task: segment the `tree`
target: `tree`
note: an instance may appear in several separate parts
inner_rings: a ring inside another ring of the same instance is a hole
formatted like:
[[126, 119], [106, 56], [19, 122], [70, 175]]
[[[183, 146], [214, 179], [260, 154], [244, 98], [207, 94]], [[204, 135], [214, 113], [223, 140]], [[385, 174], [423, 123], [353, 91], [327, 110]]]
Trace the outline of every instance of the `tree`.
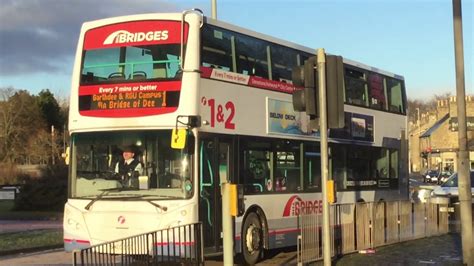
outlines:
[[414, 100], [409, 99], [407, 100], [408, 108], [408, 120], [415, 123], [418, 119], [418, 112], [420, 112], [420, 115], [423, 111], [424, 113], [425, 106], [424, 108], [425, 104], [421, 101], [416, 99]]
[[43, 118], [34, 97], [24, 90], [16, 91], [12, 88], [8, 88], [4, 89], [0, 89], [0, 99], [1, 103], [0, 114], [0, 162], [16, 163], [24, 155], [28, 153], [28, 145], [26, 145], [31, 137], [36, 135], [39, 129], [44, 128]]
[[47, 89], [40, 92], [37, 97], [37, 101], [38, 105], [42, 112], [43, 117], [46, 122], [47, 131], [53, 126], [58, 130], [62, 129], [64, 122], [64, 116], [58, 103], [53, 94]]
[[[19, 164], [45, 164], [52, 162], [51, 157], [58, 158], [61, 153], [61, 146], [63, 139], [63, 131], [66, 120], [68, 107], [64, 104], [60, 106], [52, 93], [48, 90], [41, 91], [38, 96], [32, 95], [28, 92], [24, 90], [17, 90], [10, 87], [8, 88], [0, 88], [0, 184], [18, 183], [20, 174], [16, 166]], [[51, 134], [51, 125], [56, 128], [54, 138]]]
[[420, 115], [424, 113], [431, 112], [436, 112], [437, 107], [439, 99], [440, 100], [449, 100], [451, 93], [447, 92], [447, 93], [432, 95], [434, 96], [425, 101], [416, 99], [409, 99], [407, 100], [408, 108], [408, 119], [415, 124], [418, 118], [418, 111]]

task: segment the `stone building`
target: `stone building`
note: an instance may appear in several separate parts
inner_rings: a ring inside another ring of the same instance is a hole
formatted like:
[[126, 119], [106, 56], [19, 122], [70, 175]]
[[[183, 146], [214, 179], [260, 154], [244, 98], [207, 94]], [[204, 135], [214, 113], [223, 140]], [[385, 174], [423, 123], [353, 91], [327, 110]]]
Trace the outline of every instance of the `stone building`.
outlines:
[[[410, 172], [422, 172], [428, 169], [448, 169], [452, 171], [457, 171], [457, 153], [459, 149], [458, 140], [458, 133], [456, 96], [448, 99], [438, 101], [436, 110], [435, 112], [418, 114], [418, 118], [416, 122], [409, 125], [409, 146]], [[467, 125], [467, 138], [471, 169], [474, 169], [474, 96], [466, 96]]]

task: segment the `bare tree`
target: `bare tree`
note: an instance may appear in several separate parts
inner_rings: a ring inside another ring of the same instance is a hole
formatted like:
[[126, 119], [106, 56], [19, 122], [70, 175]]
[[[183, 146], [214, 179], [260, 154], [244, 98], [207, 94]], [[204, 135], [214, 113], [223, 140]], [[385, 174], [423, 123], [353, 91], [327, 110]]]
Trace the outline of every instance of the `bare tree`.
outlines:
[[447, 93], [437, 94], [433, 95], [430, 99], [423, 101], [424, 100], [414, 99], [408, 99], [408, 117], [409, 121], [414, 122], [416, 122], [418, 118], [418, 111], [420, 114], [430, 112], [435, 112], [437, 108], [438, 102], [440, 100], [448, 100], [449, 98], [452, 94], [448, 92]]
[[42, 117], [41, 112], [36, 103], [35, 98], [26, 91], [16, 91], [12, 88], [1, 88], [0, 93], [0, 162], [15, 163], [20, 159], [29, 153], [28, 146], [29, 139], [35, 137], [40, 128], [44, 128], [44, 121]]

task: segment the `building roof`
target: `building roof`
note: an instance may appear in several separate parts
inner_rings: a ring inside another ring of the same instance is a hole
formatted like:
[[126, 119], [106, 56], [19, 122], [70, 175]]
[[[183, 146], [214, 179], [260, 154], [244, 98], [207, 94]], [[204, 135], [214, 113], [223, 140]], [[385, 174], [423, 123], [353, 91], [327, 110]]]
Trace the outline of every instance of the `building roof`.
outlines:
[[439, 120], [435, 123], [426, 131], [420, 136], [420, 138], [424, 138], [429, 137], [446, 121], [449, 117], [449, 113], [445, 115]]

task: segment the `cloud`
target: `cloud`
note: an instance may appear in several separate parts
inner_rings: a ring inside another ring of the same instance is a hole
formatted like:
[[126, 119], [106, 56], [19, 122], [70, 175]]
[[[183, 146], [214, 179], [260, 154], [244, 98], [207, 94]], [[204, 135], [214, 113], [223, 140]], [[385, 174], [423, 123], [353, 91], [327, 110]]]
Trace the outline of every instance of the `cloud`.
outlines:
[[162, 0], [137, 0], [131, 1], [123, 0], [2, 0], [2, 8], [0, 8], [0, 76], [13, 76], [34, 73], [47, 73], [63, 71], [65, 62], [71, 62], [74, 55], [82, 22], [109, 17], [134, 14], [161, 12], [180, 12], [181, 8], [171, 2]]

